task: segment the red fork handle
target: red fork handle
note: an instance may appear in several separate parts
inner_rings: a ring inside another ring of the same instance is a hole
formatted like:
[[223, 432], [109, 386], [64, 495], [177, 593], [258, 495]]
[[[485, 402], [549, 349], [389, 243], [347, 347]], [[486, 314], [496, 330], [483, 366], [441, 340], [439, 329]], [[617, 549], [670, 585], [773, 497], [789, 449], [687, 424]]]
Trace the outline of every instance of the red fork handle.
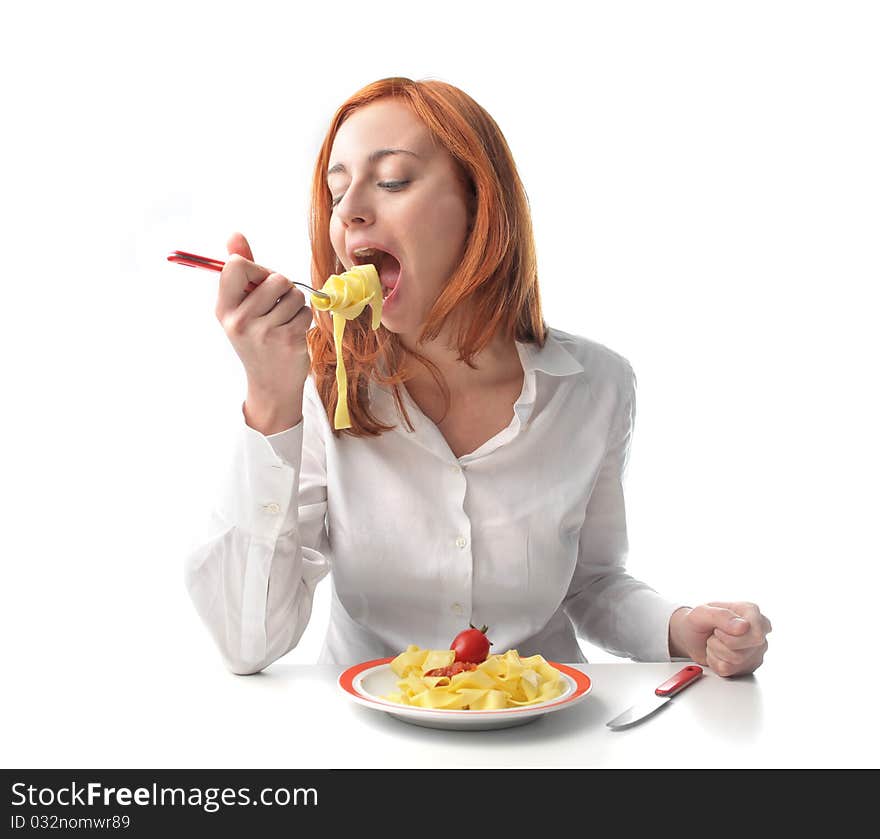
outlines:
[[682, 690], [703, 675], [703, 671], [702, 667], [695, 665], [690, 665], [685, 667], [660, 685], [655, 690], [656, 696], [671, 696]]
[[[221, 272], [225, 264], [223, 261], [183, 251], [177, 250], [167, 256], [167, 260], [181, 265]], [[246, 294], [252, 291], [259, 284], [249, 281], [245, 289]]]
[[173, 262], [191, 267], [195, 267], [204, 268], [218, 272], [222, 271], [225, 263], [219, 260], [190, 253], [178, 250], [168, 255], [167, 260]]

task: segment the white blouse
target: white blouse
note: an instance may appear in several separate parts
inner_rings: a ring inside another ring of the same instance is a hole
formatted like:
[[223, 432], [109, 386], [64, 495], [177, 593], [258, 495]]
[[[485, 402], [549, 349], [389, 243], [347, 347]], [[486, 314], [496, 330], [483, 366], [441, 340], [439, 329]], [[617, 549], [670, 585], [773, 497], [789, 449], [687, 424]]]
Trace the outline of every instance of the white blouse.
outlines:
[[311, 377], [306, 384], [302, 421], [295, 427], [267, 437], [243, 423], [226, 484], [211, 517], [211, 535], [186, 557], [185, 580], [190, 596], [230, 669], [239, 674], [259, 671], [295, 647], [308, 624], [316, 584], [330, 571], [332, 586], [329, 626], [319, 662], [346, 665], [397, 654], [410, 644], [443, 650], [467, 624], [488, 625], [493, 653], [511, 649], [561, 662], [585, 662], [576, 635], [613, 653], [638, 660], [669, 661], [668, 620], [679, 606], [625, 573], [627, 542], [623, 481], [635, 415], [636, 378], [626, 359], [597, 343], [550, 328], [544, 347], [516, 342], [525, 377], [510, 425], [471, 453], [457, 459], [437, 427], [400, 388], [415, 430], [410, 432], [397, 413], [390, 391], [371, 382], [370, 399], [377, 416], [396, 428], [377, 437], [334, 436]]

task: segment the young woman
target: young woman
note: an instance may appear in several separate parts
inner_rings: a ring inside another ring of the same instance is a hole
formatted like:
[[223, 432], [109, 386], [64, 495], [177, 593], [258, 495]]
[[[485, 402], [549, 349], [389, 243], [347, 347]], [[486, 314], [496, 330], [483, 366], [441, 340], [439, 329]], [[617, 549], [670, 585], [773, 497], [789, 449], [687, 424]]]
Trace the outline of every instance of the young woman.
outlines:
[[214, 533], [187, 557], [187, 589], [231, 671], [256, 673], [296, 646], [309, 621], [315, 586], [330, 571], [333, 585], [329, 626], [320, 661], [347, 664], [397, 654], [410, 644], [443, 650], [467, 623], [488, 624], [494, 652], [512, 649], [562, 662], [585, 662], [576, 635], [617, 654], [639, 660], [691, 659], [725, 676], [751, 672], [762, 663], [770, 623], [753, 603], [708, 603], [692, 608], [670, 601], [625, 572], [627, 538], [622, 484], [634, 422], [636, 377], [626, 359], [593, 341], [546, 327], [541, 314], [533, 236], [526, 197], [504, 137], [491, 116], [461, 90], [443, 82], [388, 78], [369, 85], [342, 104], [333, 119], [317, 161], [311, 194], [312, 287], [362, 261], [377, 264], [386, 296], [379, 330], [370, 329], [370, 310], [346, 325], [343, 348], [350, 427], [335, 429], [336, 361], [330, 315], [312, 311], [287, 278], [260, 266], [239, 233], [228, 240], [229, 259], [221, 275], [216, 314], [245, 368], [248, 384], [242, 426], [228, 484], [213, 514]]

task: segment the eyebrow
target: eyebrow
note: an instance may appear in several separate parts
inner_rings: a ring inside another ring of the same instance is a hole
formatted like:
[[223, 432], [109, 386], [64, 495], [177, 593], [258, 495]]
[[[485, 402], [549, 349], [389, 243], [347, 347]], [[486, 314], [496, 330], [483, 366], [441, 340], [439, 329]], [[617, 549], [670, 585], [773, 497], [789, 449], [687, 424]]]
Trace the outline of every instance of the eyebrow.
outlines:
[[[398, 154], [408, 154], [419, 159], [419, 155], [409, 150], [401, 148], [385, 148], [373, 151], [368, 158], [368, 163], [373, 163], [380, 159], [389, 155]], [[330, 168], [327, 172], [327, 177], [335, 173], [347, 171], [345, 166], [341, 163], [337, 163]]]

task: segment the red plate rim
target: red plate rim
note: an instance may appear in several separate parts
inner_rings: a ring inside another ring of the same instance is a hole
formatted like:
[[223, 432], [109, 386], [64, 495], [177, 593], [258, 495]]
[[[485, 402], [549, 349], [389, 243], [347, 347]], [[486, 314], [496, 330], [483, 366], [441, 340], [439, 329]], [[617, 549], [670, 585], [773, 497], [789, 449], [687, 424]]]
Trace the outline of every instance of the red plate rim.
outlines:
[[394, 709], [413, 709], [426, 712], [469, 716], [507, 714], [520, 711], [544, 711], [570, 702], [586, 693], [591, 688], [591, 680], [585, 673], [567, 665], [550, 661], [546, 662], [574, 680], [576, 685], [574, 692], [560, 700], [539, 706], [528, 705], [511, 708], [478, 711], [458, 709], [430, 709], [384, 701], [357, 691], [353, 684], [355, 678], [365, 671], [391, 662], [394, 657], [386, 657], [360, 663], [348, 668], [339, 676], [338, 683], [342, 689], [354, 697]]

